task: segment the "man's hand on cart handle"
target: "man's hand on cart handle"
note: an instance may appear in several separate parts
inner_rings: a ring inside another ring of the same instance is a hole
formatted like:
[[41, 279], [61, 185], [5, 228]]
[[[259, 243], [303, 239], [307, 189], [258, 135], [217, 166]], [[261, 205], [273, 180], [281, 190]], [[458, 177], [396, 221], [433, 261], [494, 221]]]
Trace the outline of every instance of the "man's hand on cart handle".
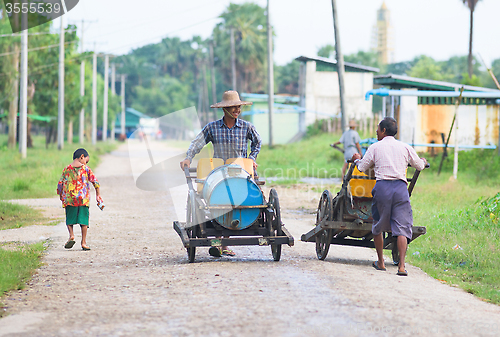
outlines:
[[362, 158], [361, 154], [357, 153], [355, 153], [352, 157], [352, 161], [354, 161], [358, 159], [361, 159]]
[[191, 163], [192, 162], [188, 159], [186, 159], [180, 162], [180, 166], [181, 170], [184, 170], [184, 166], [185, 168], [187, 165], [188, 169]]

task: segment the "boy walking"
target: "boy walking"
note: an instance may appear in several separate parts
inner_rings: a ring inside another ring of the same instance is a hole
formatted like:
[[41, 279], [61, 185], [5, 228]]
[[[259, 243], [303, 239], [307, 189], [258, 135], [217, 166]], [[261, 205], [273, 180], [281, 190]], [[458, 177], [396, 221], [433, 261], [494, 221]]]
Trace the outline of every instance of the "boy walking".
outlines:
[[58, 184], [57, 191], [66, 213], [66, 223], [69, 233], [69, 238], [64, 247], [68, 249], [72, 248], [75, 243], [75, 238], [72, 225], [79, 224], [82, 232], [82, 240], [81, 242], [82, 250], [88, 251], [90, 248], [86, 242], [87, 231], [89, 224], [90, 183], [92, 183], [96, 191], [96, 197], [97, 201], [103, 202], [100, 193], [99, 183], [91, 169], [87, 165], [90, 159], [88, 153], [85, 149], [81, 148], [75, 151], [73, 155], [73, 162], [64, 169]]

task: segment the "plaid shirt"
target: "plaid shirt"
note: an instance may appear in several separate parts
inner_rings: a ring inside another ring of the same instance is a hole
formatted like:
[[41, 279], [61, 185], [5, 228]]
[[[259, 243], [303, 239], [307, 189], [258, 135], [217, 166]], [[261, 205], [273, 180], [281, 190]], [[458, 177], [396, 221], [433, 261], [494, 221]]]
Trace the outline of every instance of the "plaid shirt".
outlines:
[[214, 158], [220, 158], [225, 161], [230, 158], [247, 158], [247, 140], [251, 140], [251, 152], [248, 158], [255, 160], [261, 148], [261, 138], [253, 125], [245, 120], [237, 119], [235, 124], [232, 128], [228, 128], [221, 117], [221, 119], [208, 123], [191, 143], [186, 155], [186, 159], [192, 160], [195, 155], [200, 152], [203, 147], [211, 141], [214, 149]]
[[418, 170], [423, 170], [425, 166], [424, 161], [420, 158], [412, 147], [404, 143], [397, 140], [391, 136], [386, 136], [380, 141], [370, 146], [361, 160], [357, 161], [357, 166], [360, 171], [364, 172], [368, 170], [369, 168], [374, 167], [376, 180], [401, 180], [407, 182], [406, 177], [406, 170], [409, 164]]

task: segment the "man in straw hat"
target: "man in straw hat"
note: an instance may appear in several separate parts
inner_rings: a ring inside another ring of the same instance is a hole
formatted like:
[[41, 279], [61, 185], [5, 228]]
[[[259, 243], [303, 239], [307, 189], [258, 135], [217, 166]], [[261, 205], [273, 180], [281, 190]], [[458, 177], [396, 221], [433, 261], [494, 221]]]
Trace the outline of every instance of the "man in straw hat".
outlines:
[[357, 125], [355, 120], [349, 120], [349, 129], [343, 133], [340, 139], [332, 145], [337, 145], [343, 142], [344, 148], [344, 156], [345, 160], [344, 164], [342, 168], [342, 178], [343, 178], [348, 165], [347, 161], [350, 160], [355, 153], [362, 155], [362, 151], [359, 143], [360, 141], [360, 137], [358, 133], [355, 129], [356, 129]]
[[[211, 105], [210, 108], [222, 108], [224, 112], [224, 116], [220, 119], [207, 124], [191, 143], [184, 160], [180, 162], [181, 169], [187, 166], [189, 167], [194, 156], [201, 151], [204, 146], [210, 142], [213, 144], [214, 152], [213, 158], [221, 158], [225, 161], [230, 158], [247, 158], [247, 142], [251, 141], [251, 151], [248, 157], [253, 160], [254, 171], [257, 168], [256, 159], [261, 147], [261, 139], [254, 125], [244, 120], [238, 118], [241, 113], [241, 105], [252, 105], [252, 102], [241, 101], [238, 92], [231, 90], [224, 92], [221, 102]], [[222, 247], [222, 254], [234, 256], [234, 253], [226, 247]], [[213, 249], [210, 253], [213, 255]]]

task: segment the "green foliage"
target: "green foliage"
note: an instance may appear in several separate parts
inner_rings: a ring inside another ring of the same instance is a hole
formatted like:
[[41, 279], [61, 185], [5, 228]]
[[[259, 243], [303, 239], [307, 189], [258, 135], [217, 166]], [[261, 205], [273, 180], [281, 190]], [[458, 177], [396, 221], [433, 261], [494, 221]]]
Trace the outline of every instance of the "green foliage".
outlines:
[[265, 8], [253, 3], [249, 3], [237, 4], [231, 3], [225, 11], [220, 16], [223, 21], [215, 26], [213, 33], [213, 37], [215, 44], [216, 66], [223, 75], [224, 84], [226, 88], [232, 88], [231, 55], [230, 30], [234, 27], [237, 79], [237, 89], [241, 92], [258, 92], [266, 89], [267, 50], [267, 22], [265, 12]]
[[444, 74], [443, 76], [443, 71], [441, 65], [432, 58], [424, 55], [422, 55], [409, 72], [408, 76], [426, 79], [442, 81], [446, 80]]
[[293, 61], [283, 66], [277, 66], [274, 68], [275, 72], [275, 90], [279, 93], [286, 93], [294, 95], [298, 95], [299, 86], [298, 82], [299, 78], [299, 74], [300, 62], [293, 60]]
[[318, 49], [317, 55], [321, 57], [328, 58], [336, 59], [336, 50], [334, 45], [328, 44], [324, 46], [323, 46]]
[[27, 280], [31, 277], [34, 272], [41, 264], [41, 258], [45, 249], [43, 242], [31, 245], [24, 245], [12, 246], [12, 245], [0, 247], [0, 296], [11, 290], [18, 290], [23, 289]]
[[347, 62], [363, 65], [377, 68], [381, 69], [381, 66], [378, 61], [378, 56], [376, 52], [372, 52], [358, 51], [357, 53], [351, 54], [345, 56], [344, 59]]

